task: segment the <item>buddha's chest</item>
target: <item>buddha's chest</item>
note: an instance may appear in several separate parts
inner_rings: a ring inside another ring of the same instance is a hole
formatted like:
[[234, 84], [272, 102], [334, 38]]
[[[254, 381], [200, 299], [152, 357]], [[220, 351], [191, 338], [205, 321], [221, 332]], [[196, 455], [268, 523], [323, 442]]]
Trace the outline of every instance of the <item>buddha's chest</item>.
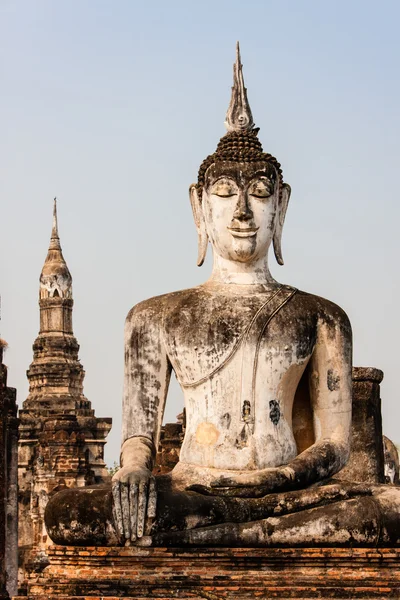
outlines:
[[237, 381], [240, 371], [240, 379], [244, 388], [254, 385], [254, 377], [257, 372], [272, 380], [278, 378], [293, 365], [302, 364], [311, 354], [314, 346], [316, 334], [316, 321], [309, 315], [304, 315], [297, 312], [292, 300], [293, 293], [289, 290], [278, 294], [260, 295], [248, 297], [200, 296], [196, 302], [182, 303], [164, 316], [164, 340], [167, 352], [178, 379], [183, 386], [195, 387], [209, 380], [221, 380], [224, 371], [229, 372], [228, 365], [234, 365]]

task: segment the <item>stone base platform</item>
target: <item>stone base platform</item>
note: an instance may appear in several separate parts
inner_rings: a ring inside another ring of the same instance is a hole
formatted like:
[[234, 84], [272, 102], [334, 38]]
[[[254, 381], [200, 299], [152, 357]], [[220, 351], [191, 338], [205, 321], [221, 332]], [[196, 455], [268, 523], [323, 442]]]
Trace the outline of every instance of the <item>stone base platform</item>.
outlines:
[[[300, 599], [330, 598], [347, 600], [400, 598], [400, 548], [210, 548], [204, 549], [192, 548], [100, 547], [68, 547], [54, 546], [49, 549], [50, 566], [30, 580], [28, 588], [28, 600], [98, 600], [109, 599], [142, 600], [150, 598], [159, 600], [205, 598], [210, 600], [255, 598]], [[13, 600], [27, 600], [26, 595]]]

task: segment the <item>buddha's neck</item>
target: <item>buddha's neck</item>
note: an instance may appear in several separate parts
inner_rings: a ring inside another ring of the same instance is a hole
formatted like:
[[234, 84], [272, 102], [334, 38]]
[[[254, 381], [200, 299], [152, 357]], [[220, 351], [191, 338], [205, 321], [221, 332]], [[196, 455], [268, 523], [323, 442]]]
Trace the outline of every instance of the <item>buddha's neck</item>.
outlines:
[[269, 285], [277, 283], [270, 273], [268, 265], [268, 255], [254, 261], [244, 263], [228, 260], [223, 258], [214, 252], [213, 267], [212, 273], [209, 281], [215, 283], [246, 285]]

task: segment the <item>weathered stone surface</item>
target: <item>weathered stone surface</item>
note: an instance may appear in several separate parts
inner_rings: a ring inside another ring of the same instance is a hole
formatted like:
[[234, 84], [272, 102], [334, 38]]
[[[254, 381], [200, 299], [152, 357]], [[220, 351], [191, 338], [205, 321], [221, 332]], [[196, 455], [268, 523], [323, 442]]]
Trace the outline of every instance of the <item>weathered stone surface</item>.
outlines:
[[28, 600], [55, 600], [59, 598], [71, 600], [124, 598], [128, 600], [150, 598], [166, 599], [179, 598], [183, 599], [204, 598], [216, 599], [273, 598], [279, 599], [286, 598], [329, 598], [353, 600], [358, 599], [381, 599], [398, 598], [400, 591], [400, 549], [365, 549], [361, 548], [345, 549], [329, 548], [239, 549], [217, 548], [197, 549], [128, 547], [124, 548], [84, 548], [54, 546], [48, 550], [51, 564], [39, 576], [32, 576], [29, 583]]
[[7, 386], [7, 369], [3, 362], [4, 341], [0, 339], [0, 598], [9, 598], [8, 594], [15, 594], [17, 590], [17, 497], [16, 493], [17, 487], [16, 453], [17, 447], [17, 417], [16, 390]]
[[351, 452], [349, 460], [344, 469], [338, 474], [338, 478], [351, 481], [374, 483], [384, 483], [384, 455], [382, 429], [380, 386], [384, 373], [378, 369], [370, 367], [354, 367], [353, 372], [352, 411]]
[[[240, 547], [299, 546], [320, 547], [328, 546], [347, 547], [362, 546], [369, 547], [397, 545], [400, 541], [399, 515], [396, 504], [399, 496], [398, 490], [391, 486], [375, 486], [368, 484], [354, 484], [337, 481], [323, 486], [283, 493], [269, 494], [259, 498], [224, 497], [212, 495], [206, 496], [192, 492], [179, 492], [162, 489], [169, 481], [159, 476], [157, 480], [157, 509], [155, 522], [146, 531], [146, 544], [157, 546], [209, 546]], [[61, 491], [47, 504], [45, 516], [46, 526], [51, 539], [56, 543], [98, 546], [111, 546], [123, 542], [113, 524], [111, 486], [96, 487]]]
[[[5, 394], [7, 371], [1, 359], [0, 364], [0, 598], [7, 598], [8, 596], [6, 589], [5, 554], [5, 547], [6, 541], [5, 537], [6, 527], [6, 516], [5, 509], [7, 489], [7, 471], [6, 460], [7, 452], [6, 429], [6, 421]], [[3, 349], [0, 345], [0, 352], [2, 358]]]
[[89, 400], [84, 396], [83, 389], [84, 371], [78, 357], [79, 345], [73, 333], [72, 320], [73, 299], [72, 294], [72, 278], [62, 253], [58, 232], [55, 204], [53, 226], [49, 249], [40, 278], [39, 298], [40, 314], [40, 332], [33, 345], [34, 357], [27, 373], [29, 384], [29, 394], [20, 412], [18, 459], [20, 573], [20, 583], [23, 590], [27, 572], [40, 570], [47, 564], [46, 549], [51, 542], [44, 527], [44, 512], [48, 499], [55, 491], [65, 488], [88, 485], [108, 481], [109, 477], [104, 460], [104, 447], [111, 424], [111, 418], [97, 418]]

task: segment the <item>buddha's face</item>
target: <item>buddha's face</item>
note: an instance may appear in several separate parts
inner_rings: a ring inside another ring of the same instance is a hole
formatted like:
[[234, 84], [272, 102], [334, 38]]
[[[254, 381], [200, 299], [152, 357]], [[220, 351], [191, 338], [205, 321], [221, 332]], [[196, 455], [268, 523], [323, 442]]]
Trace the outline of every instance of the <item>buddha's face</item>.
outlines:
[[279, 204], [279, 184], [275, 168], [267, 163], [225, 163], [212, 165], [207, 171], [205, 185], [203, 191], [202, 206], [206, 230], [215, 252], [223, 258], [244, 263], [260, 259], [267, 254], [274, 235], [276, 217]]

